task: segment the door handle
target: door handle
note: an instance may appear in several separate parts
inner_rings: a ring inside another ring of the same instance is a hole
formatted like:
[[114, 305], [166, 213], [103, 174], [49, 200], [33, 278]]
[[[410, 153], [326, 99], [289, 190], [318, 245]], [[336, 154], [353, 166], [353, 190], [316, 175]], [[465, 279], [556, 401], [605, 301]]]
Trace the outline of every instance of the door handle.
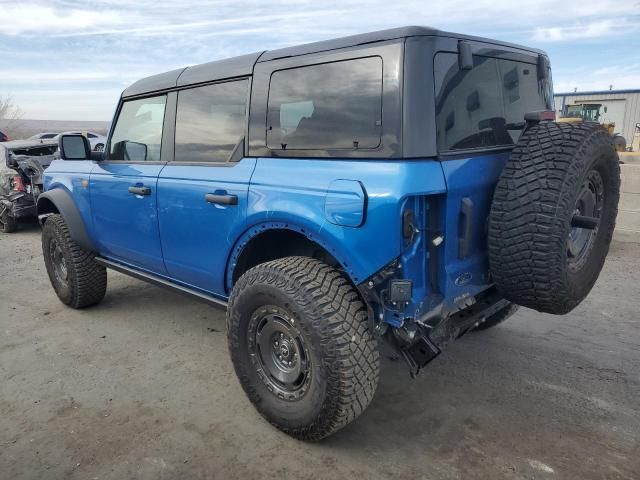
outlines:
[[129, 186], [128, 189], [129, 193], [133, 193], [131, 194], [146, 196], [151, 194], [151, 190], [149, 187], [143, 186]]
[[221, 205], [238, 205], [238, 199], [237, 195], [229, 194], [215, 194], [209, 193], [205, 195], [205, 200], [210, 203]]
[[463, 259], [469, 255], [472, 231], [473, 207], [473, 201], [468, 197], [464, 197], [461, 201], [459, 216], [458, 235], [458, 258]]

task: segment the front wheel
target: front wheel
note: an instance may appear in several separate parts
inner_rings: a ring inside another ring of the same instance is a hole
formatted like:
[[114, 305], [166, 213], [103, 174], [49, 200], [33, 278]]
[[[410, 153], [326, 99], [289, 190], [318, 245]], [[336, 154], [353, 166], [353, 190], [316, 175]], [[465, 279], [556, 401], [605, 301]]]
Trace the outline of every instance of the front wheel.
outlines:
[[105, 295], [107, 282], [107, 275], [105, 267], [96, 263], [94, 254], [82, 248], [72, 239], [68, 228], [62, 216], [56, 213], [48, 217], [43, 227], [42, 236], [42, 248], [46, 269], [52, 285], [59, 299], [65, 304], [73, 308], [81, 308], [99, 303]]
[[304, 257], [288, 257], [259, 265], [244, 273], [234, 287], [227, 312], [228, 340], [231, 357], [236, 373], [245, 392], [258, 411], [273, 425], [294, 437], [305, 440], [318, 440], [330, 435], [355, 420], [371, 402], [377, 386], [379, 374], [379, 356], [377, 340], [369, 330], [366, 308], [355, 289], [341, 272], [317, 260]]

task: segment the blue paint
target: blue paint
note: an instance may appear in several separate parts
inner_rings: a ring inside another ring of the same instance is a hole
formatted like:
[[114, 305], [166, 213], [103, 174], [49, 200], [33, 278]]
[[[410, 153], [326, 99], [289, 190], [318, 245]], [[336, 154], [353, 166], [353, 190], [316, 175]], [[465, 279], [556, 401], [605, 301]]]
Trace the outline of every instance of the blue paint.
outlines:
[[[339, 261], [354, 283], [359, 284], [401, 254], [401, 203], [406, 196], [444, 193], [446, 188], [440, 163], [433, 160], [412, 161], [358, 160], [298, 160], [271, 158], [259, 158], [251, 181], [247, 215], [247, 224], [249, 228], [262, 223], [280, 223], [293, 226], [311, 239], [322, 245]], [[342, 178], [359, 180], [367, 194], [366, 222], [359, 228], [345, 227], [328, 222], [325, 213], [325, 201], [328, 188], [338, 175]]]
[[[413, 280], [413, 299], [401, 311], [385, 310], [384, 320], [397, 327], [409, 318], [419, 318], [438, 308], [443, 312], [457, 310], [469, 299], [489, 287], [485, 222], [489, 211], [493, 189], [508, 155], [504, 153], [441, 161], [432, 159], [412, 160], [377, 160], [246, 158], [236, 163], [222, 164], [196, 164], [55, 161], [45, 173], [45, 189], [64, 188], [71, 193], [77, 204], [89, 233], [101, 255], [224, 299], [230, 294], [235, 263], [249, 240], [270, 229], [288, 229], [304, 235], [324, 248], [334, 256], [355, 284], [360, 284], [395, 260], [399, 261], [397, 277]], [[458, 259], [460, 201], [469, 197], [474, 207], [469, 256]], [[438, 233], [445, 239], [435, 250], [438, 274], [437, 286], [432, 283], [430, 245]], [[407, 209], [413, 210], [415, 232], [409, 239], [402, 236], [402, 214]], [[237, 205], [209, 204], [205, 199], [207, 193], [236, 195]], [[151, 195], [143, 196], [128, 193], [128, 186], [144, 186], [151, 188]], [[434, 215], [437, 228], [429, 221]]]
[[359, 181], [353, 180], [338, 179], [331, 182], [327, 191], [325, 201], [325, 215], [328, 221], [336, 225], [351, 227], [358, 227], [363, 224], [365, 216], [366, 200], [367, 200], [366, 193]]
[[[173, 278], [213, 293], [226, 296], [224, 280], [227, 262], [235, 242], [245, 229], [249, 183], [257, 161], [252, 158], [246, 158], [237, 163], [201, 165], [191, 165], [167, 164], [160, 173], [158, 183], [158, 213], [161, 242], [167, 273]], [[204, 196], [209, 193], [224, 195], [237, 195], [238, 205], [220, 205], [207, 203]]]
[[[91, 172], [89, 189], [90, 193], [94, 241], [101, 253], [110, 258], [133, 264], [157, 273], [166, 273], [162, 254], [158, 224], [157, 195], [158, 175], [164, 164], [144, 163], [100, 162], [95, 164]], [[150, 188], [151, 194], [146, 197], [129, 193], [128, 188], [133, 186]]]

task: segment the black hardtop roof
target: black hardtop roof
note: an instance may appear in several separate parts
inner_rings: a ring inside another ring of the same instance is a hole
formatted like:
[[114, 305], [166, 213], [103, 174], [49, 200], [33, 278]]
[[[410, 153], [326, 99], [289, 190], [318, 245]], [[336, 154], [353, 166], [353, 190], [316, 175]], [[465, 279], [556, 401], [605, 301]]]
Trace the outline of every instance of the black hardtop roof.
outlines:
[[537, 54], [545, 54], [540, 50], [534, 49], [514, 44], [478, 37], [447, 32], [430, 27], [414, 26], [407, 26], [310, 43], [269, 51], [259, 52], [178, 69], [144, 78], [135, 82], [123, 92], [122, 97], [134, 96], [156, 91], [164, 90], [180, 86], [190, 85], [229, 78], [252, 75], [254, 66], [258, 62], [264, 62], [281, 58], [292, 57], [314, 53], [352, 47], [365, 44], [416, 36], [438, 36], [466, 40], [475, 41], [514, 48]]

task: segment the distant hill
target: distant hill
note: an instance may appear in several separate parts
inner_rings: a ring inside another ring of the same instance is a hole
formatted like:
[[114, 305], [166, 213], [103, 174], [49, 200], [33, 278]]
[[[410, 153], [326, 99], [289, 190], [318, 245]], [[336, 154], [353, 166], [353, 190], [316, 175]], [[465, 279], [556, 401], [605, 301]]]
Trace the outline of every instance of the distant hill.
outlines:
[[21, 119], [8, 121], [5, 125], [3, 120], [0, 120], [0, 130], [7, 134], [13, 140], [27, 138], [37, 133], [44, 132], [54, 132], [58, 133], [66, 131], [90, 131], [101, 134], [106, 134], [108, 130], [110, 122], [102, 121], [73, 121], [51, 120], [40, 120]]

